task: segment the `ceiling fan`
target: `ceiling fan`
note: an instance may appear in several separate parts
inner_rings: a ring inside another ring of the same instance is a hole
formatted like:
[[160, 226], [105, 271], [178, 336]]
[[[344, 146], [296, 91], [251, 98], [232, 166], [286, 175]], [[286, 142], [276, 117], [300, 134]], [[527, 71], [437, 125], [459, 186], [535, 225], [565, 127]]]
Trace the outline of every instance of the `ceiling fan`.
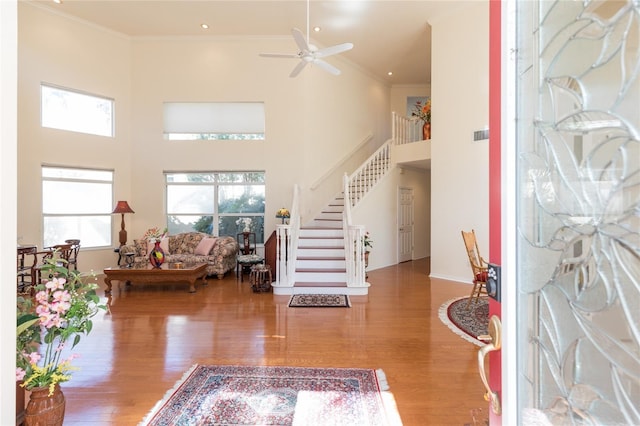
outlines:
[[300, 51], [296, 54], [284, 54], [262, 53], [259, 55], [263, 57], [284, 58], [297, 58], [301, 60], [292, 71], [289, 77], [296, 77], [305, 67], [309, 63], [314, 64], [334, 75], [338, 75], [341, 73], [339, 69], [323, 60], [323, 58], [347, 51], [353, 48], [353, 43], [344, 43], [320, 49], [309, 43], [309, 0], [307, 0], [307, 30], [306, 39], [301, 31], [297, 28], [293, 28], [292, 33], [294, 40]]

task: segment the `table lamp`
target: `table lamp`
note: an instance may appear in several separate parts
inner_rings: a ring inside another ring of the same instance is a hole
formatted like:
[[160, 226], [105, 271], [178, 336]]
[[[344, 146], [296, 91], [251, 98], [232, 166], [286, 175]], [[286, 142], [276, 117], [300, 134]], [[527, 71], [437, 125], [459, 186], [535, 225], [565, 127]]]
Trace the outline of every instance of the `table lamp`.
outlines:
[[125, 225], [124, 216], [125, 213], [135, 213], [128, 204], [127, 201], [118, 201], [112, 213], [113, 214], [122, 214], [121, 226], [121, 230], [119, 232], [119, 238], [120, 246], [125, 245], [127, 240], [127, 233], [125, 229]]
[[290, 217], [290, 213], [288, 209], [284, 208], [282, 208], [278, 210], [276, 214], [276, 218], [281, 218], [282, 220], [282, 224], [286, 223], [285, 222], [285, 219]]

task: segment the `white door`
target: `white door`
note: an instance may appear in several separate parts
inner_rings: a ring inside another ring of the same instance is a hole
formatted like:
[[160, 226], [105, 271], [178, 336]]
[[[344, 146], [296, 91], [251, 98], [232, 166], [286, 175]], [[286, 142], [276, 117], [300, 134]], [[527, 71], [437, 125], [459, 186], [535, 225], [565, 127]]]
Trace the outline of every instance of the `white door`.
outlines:
[[398, 263], [412, 260], [413, 250], [413, 212], [414, 208], [413, 201], [413, 188], [404, 188], [400, 187], [398, 194]]
[[636, 0], [604, 1], [539, 1], [505, 2], [507, 14], [503, 16], [505, 62], [513, 64], [508, 73], [514, 84], [507, 87], [502, 144], [505, 161], [503, 238], [502, 315], [503, 330], [502, 369], [503, 424], [606, 425], [640, 425], [640, 110], [640, 5]]

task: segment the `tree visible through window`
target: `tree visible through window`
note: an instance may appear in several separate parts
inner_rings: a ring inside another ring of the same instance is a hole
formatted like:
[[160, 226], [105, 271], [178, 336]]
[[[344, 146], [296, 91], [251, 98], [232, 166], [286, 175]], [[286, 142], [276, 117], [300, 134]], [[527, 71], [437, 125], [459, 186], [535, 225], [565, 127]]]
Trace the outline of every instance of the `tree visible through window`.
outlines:
[[258, 171], [242, 172], [166, 173], [167, 226], [170, 234], [193, 231], [197, 231], [219, 236], [235, 236], [244, 228], [239, 219], [247, 217], [251, 218], [251, 230], [256, 233], [257, 243], [264, 243], [264, 223], [265, 191], [264, 172]]

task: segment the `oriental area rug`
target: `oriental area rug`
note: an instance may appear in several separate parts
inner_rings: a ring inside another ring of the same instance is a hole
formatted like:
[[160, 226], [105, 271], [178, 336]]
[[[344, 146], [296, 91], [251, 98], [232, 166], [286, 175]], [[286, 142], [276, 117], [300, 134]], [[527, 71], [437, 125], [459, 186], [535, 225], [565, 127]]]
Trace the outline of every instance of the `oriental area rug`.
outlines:
[[381, 370], [342, 368], [304, 368], [298, 367], [194, 365], [151, 411], [140, 424], [145, 426], [174, 425], [298, 425], [303, 426], [335, 425], [356, 426], [379, 425], [402, 425], [391, 395], [387, 390], [386, 378]]
[[348, 295], [324, 294], [296, 294], [291, 297], [288, 307], [351, 307]]
[[487, 343], [477, 339], [477, 336], [488, 334], [489, 310], [488, 298], [481, 296], [477, 302], [472, 301], [468, 310], [467, 307], [468, 297], [459, 297], [446, 302], [439, 308], [439, 317], [443, 323], [449, 327], [454, 332], [464, 339], [481, 347]]

